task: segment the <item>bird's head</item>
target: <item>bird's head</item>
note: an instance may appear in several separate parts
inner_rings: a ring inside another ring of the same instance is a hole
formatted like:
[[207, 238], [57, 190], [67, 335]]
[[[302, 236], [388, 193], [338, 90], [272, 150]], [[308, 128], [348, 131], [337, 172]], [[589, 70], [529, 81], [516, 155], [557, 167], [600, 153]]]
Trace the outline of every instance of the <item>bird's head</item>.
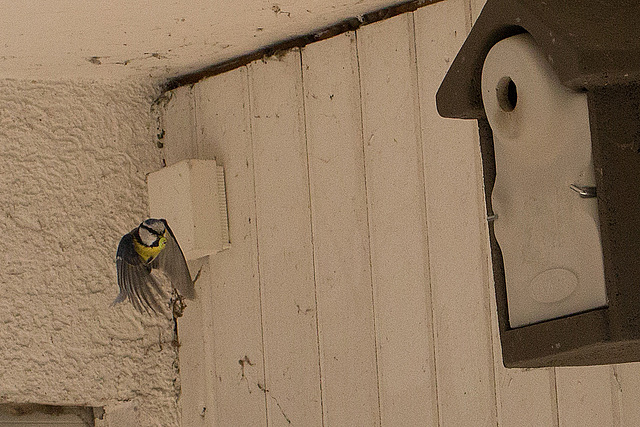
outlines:
[[167, 241], [165, 234], [166, 234], [166, 229], [164, 221], [157, 219], [147, 219], [140, 224], [138, 228], [138, 236], [142, 244], [149, 247], [158, 247], [162, 250], [165, 246]]

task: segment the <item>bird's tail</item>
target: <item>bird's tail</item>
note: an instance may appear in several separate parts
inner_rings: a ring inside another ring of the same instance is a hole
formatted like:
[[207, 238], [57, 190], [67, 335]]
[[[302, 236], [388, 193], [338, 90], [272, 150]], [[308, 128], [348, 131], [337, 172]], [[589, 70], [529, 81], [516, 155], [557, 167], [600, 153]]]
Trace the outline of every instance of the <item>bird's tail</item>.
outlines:
[[111, 304], [110, 306], [112, 307], [119, 303], [124, 301], [126, 299], [126, 295], [124, 292], [120, 292]]

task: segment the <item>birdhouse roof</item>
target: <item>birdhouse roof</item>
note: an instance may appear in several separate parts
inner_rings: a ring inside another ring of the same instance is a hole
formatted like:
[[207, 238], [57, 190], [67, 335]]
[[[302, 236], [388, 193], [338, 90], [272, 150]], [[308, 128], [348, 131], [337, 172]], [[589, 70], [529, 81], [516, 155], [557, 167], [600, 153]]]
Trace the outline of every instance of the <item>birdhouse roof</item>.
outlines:
[[575, 90], [587, 90], [614, 84], [625, 84], [633, 81], [640, 82], [640, 3], [635, 0], [544, 0], [488, 0], [486, 4], [440, 86], [436, 98], [438, 111], [443, 117], [464, 118], [485, 118], [481, 95], [481, 72], [486, 55], [494, 44], [503, 39], [522, 32], [530, 33], [543, 52], [564, 85]]

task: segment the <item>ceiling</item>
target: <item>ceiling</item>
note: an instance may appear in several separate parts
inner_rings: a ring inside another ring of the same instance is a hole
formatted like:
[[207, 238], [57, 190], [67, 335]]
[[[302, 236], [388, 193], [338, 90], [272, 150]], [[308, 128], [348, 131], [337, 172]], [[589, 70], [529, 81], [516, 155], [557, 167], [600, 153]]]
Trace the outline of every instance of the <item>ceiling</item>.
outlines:
[[230, 59], [293, 36], [309, 33], [346, 19], [402, 2], [407, 0], [156, 0], [152, 1], [132, 0], [0, 0], [0, 78], [45, 79], [87, 78], [96, 79], [122, 79], [134, 77], [161, 79], [186, 73]]

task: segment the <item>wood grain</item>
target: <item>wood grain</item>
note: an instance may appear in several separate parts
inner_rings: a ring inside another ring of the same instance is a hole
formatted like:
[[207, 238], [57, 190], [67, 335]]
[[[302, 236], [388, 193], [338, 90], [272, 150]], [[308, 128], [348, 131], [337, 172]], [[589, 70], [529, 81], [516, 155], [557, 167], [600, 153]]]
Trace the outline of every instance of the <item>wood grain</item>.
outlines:
[[258, 272], [255, 200], [247, 70], [243, 67], [196, 84], [196, 101], [198, 129], [198, 151], [201, 158], [213, 159], [225, 169], [231, 247], [210, 257], [208, 269], [204, 271], [199, 281], [206, 283], [200, 295], [206, 301], [207, 309], [204, 315], [206, 361], [210, 364], [206, 373], [213, 425], [228, 426], [266, 426], [266, 396], [259, 388], [264, 382], [261, 305]]
[[324, 424], [339, 426], [379, 426], [378, 384], [369, 249], [366, 196], [358, 72], [355, 33], [347, 33], [306, 47], [303, 51], [303, 72], [313, 234], [323, 399]]
[[424, 166], [426, 183], [427, 217], [429, 240], [429, 255], [435, 323], [436, 364], [440, 425], [473, 426], [496, 425], [496, 405], [490, 312], [490, 299], [485, 257], [481, 249], [487, 244], [482, 215], [483, 209], [482, 188], [478, 178], [479, 150], [476, 140], [477, 129], [473, 121], [442, 119], [436, 111], [435, 94], [451, 62], [465, 39], [468, 8], [464, 1], [454, 0], [435, 4], [415, 11], [417, 54]]
[[358, 31], [358, 56], [360, 68], [364, 145], [371, 248], [371, 260], [377, 333], [380, 399], [382, 425], [435, 425], [437, 417], [432, 321], [428, 264], [422, 153], [417, 92], [417, 81], [412, 16], [408, 14], [364, 27]]
[[322, 425], [321, 391], [317, 329], [317, 315], [309, 196], [307, 154], [306, 149], [300, 52], [296, 49], [285, 54], [249, 64], [249, 83], [251, 106], [251, 122], [254, 164], [259, 271], [261, 291], [266, 380], [263, 389], [267, 395], [268, 425], [273, 426], [303, 425], [312, 427]]

